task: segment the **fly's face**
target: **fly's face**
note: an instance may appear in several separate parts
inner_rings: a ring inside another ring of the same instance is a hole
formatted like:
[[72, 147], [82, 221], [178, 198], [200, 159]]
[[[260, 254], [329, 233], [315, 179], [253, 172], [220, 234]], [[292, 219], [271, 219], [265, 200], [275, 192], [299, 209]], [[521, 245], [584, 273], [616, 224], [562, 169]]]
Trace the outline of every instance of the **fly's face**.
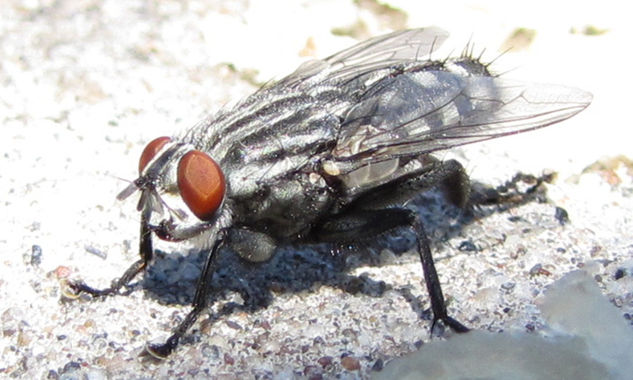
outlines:
[[175, 141], [168, 137], [159, 137], [148, 143], [141, 155], [139, 162], [139, 178], [118, 195], [118, 199], [125, 199], [135, 191], [140, 189], [141, 195], [137, 208], [144, 216], [157, 236], [165, 240], [176, 241], [194, 236], [210, 227], [222, 206], [226, 192], [226, 182], [220, 166], [206, 153], [195, 149], [193, 146]]

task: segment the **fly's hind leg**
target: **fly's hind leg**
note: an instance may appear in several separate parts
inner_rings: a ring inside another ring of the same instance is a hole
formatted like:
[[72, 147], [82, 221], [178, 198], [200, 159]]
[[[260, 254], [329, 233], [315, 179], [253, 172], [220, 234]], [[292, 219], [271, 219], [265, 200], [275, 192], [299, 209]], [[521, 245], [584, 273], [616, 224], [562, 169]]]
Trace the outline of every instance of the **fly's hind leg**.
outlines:
[[448, 315], [444, 298], [432, 255], [428, 238], [422, 223], [416, 213], [401, 206], [420, 193], [436, 186], [442, 186], [449, 201], [460, 207], [467, 206], [470, 194], [470, 181], [461, 164], [455, 160], [440, 161], [430, 156], [424, 156], [418, 159], [425, 162], [419, 169], [400, 174], [395, 172], [392, 180], [372, 189], [359, 197], [348, 207], [347, 211], [337, 217], [328, 220], [316, 228], [318, 239], [328, 241], [356, 240], [364, 236], [374, 236], [398, 227], [408, 226], [414, 231], [417, 238], [417, 248], [421, 261], [425, 282], [430, 299], [434, 317], [431, 332], [439, 319], [456, 332], [467, 332], [468, 328]]
[[431, 303], [431, 309], [434, 315], [432, 330], [438, 320], [458, 332], [465, 332], [469, 329], [448, 314], [441, 286], [430, 248], [430, 243], [420, 218], [412, 211], [401, 206], [418, 194], [435, 186], [441, 186], [448, 200], [459, 207], [487, 204], [521, 204], [538, 198], [542, 182], [551, 182], [552, 175], [537, 177], [519, 174], [502, 186], [496, 188], [471, 186], [470, 180], [461, 164], [454, 160], [440, 161], [430, 156], [423, 156], [420, 160], [425, 162], [419, 169], [410, 172], [394, 173], [392, 178], [381, 185], [368, 190], [349, 204], [345, 211], [337, 216], [330, 218], [314, 229], [315, 237], [322, 241], [353, 241], [363, 237], [374, 236], [394, 228], [408, 226], [415, 232], [417, 239], [417, 248], [421, 261], [425, 282]]
[[393, 208], [374, 210], [355, 210], [324, 222], [313, 230], [316, 240], [337, 242], [355, 240], [363, 236], [374, 236], [394, 228], [408, 226], [415, 232], [417, 239], [417, 249], [421, 260], [424, 278], [429, 296], [434, 317], [431, 328], [432, 332], [437, 321], [441, 321], [455, 331], [460, 333], [469, 331], [467, 327], [448, 315], [445, 302], [440, 283], [431, 252], [428, 238], [419, 218], [413, 211], [403, 208]]
[[418, 217], [409, 211], [409, 224], [416, 234], [417, 238], [418, 251], [422, 265], [427, 289], [431, 302], [431, 306], [434, 316], [431, 331], [433, 331], [438, 319], [458, 333], [466, 333], [469, 329], [461, 323], [448, 315], [445, 302], [438, 275], [435, 268], [434, 262], [430, 248], [430, 244], [428, 238], [421, 222]]

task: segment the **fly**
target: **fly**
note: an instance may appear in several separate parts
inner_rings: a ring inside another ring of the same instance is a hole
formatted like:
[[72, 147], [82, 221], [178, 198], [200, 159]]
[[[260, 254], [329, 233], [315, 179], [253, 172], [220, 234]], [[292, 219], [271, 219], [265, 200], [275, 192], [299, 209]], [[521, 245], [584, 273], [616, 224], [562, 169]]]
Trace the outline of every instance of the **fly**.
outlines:
[[449, 200], [459, 206], [466, 206], [470, 190], [469, 179], [457, 160], [439, 161], [432, 152], [544, 127], [570, 118], [590, 105], [592, 94], [581, 90], [562, 86], [514, 82], [491, 74], [487, 66], [469, 54], [435, 61], [430, 55], [448, 36], [437, 27], [401, 31], [370, 39], [322, 60], [310, 61], [276, 83], [266, 85], [230, 110], [226, 110], [205, 119], [178, 137], [160, 137], [150, 142], [139, 157], [139, 177], [117, 197], [122, 200], [139, 191], [140, 233], [140, 257], [111, 287], [99, 290], [80, 282], [68, 283], [74, 294], [84, 292], [97, 296], [116, 295], [137, 275], [145, 270], [153, 257], [152, 236], [174, 242], [194, 239], [204, 242], [208, 255], [197, 284], [191, 311], [163, 344], [148, 344], [147, 351], [162, 359], [174, 351], [183, 336], [209, 304], [209, 285], [216, 268], [216, 259], [220, 249], [230, 249], [248, 262], [266, 262], [281, 244], [308, 242], [330, 242], [343, 243], [402, 227], [413, 229], [434, 317], [432, 328], [439, 321], [459, 333], [469, 329], [448, 314], [426, 234], [418, 215], [404, 206], [419, 193], [440, 184], [449, 188]]

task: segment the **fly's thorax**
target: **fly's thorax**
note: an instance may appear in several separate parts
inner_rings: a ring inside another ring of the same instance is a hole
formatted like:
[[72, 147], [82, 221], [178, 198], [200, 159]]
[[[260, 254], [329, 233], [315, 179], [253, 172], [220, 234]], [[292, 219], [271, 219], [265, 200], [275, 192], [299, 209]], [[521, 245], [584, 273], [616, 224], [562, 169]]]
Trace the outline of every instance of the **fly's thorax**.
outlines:
[[313, 224], [331, 211], [336, 197], [332, 190], [321, 175], [313, 170], [304, 172], [297, 172], [290, 176], [263, 183], [254, 191], [237, 194], [232, 198], [235, 222], [253, 231], [263, 232], [279, 239], [297, 238], [308, 232]]

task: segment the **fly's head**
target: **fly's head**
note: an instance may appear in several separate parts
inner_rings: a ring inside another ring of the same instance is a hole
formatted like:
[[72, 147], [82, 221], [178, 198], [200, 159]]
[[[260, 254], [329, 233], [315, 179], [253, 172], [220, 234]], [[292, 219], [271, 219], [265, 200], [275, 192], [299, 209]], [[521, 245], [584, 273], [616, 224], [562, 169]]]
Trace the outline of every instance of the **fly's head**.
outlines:
[[168, 137], [159, 137], [150, 142], [142, 152], [139, 162], [139, 178], [118, 195], [118, 199], [123, 200], [137, 190], [142, 191], [137, 208], [143, 215], [143, 220], [147, 222], [156, 235], [163, 240], [178, 241], [193, 237], [209, 229], [213, 225], [223, 203], [226, 192], [226, 182], [221, 168], [208, 154], [195, 149], [191, 145], [175, 141]]

